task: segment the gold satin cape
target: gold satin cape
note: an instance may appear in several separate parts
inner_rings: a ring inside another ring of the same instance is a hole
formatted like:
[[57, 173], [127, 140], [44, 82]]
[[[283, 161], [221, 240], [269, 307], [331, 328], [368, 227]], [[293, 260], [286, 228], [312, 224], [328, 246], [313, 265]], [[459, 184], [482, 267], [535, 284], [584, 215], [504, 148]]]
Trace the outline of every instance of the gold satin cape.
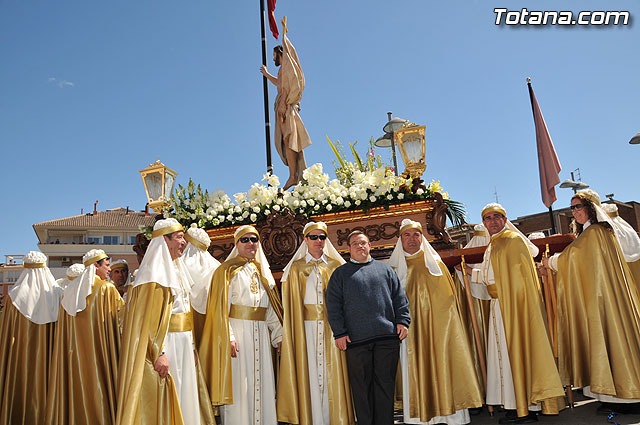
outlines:
[[282, 323], [283, 317], [282, 305], [277, 292], [277, 288], [270, 289], [268, 282], [261, 274], [261, 268], [259, 262], [255, 260], [249, 260], [239, 255], [219, 265], [213, 276], [207, 304], [207, 310], [199, 348], [199, 357], [211, 402], [214, 407], [233, 403], [233, 395], [229, 321], [228, 290], [230, 282], [233, 278], [247, 262], [253, 262], [269, 299], [271, 306]]
[[12, 303], [10, 296], [4, 296], [5, 307], [0, 314], [0, 425], [40, 425], [44, 423], [47, 392], [48, 378], [55, 323], [35, 324], [21, 314]]
[[173, 305], [173, 296], [169, 288], [150, 282], [129, 289], [123, 327], [122, 344], [118, 374], [117, 409], [117, 425], [184, 425], [174, 382], [170, 373], [163, 379], [154, 369], [154, 365], [161, 352], [168, 329]]
[[[314, 268], [314, 262], [307, 263], [303, 257], [292, 264], [287, 281], [282, 283], [282, 292], [284, 315], [279, 378], [277, 384], [277, 413], [278, 421], [292, 424], [313, 425], [312, 415], [310, 386], [304, 317], [304, 299], [307, 279]], [[354, 425], [355, 421], [345, 353], [338, 349], [333, 342], [332, 333], [326, 314], [326, 307], [323, 302], [324, 320], [324, 348], [329, 401], [330, 421], [332, 425]], [[331, 273], [341, 264], [336, 260], [328, 259], [328, 263], [320, 262], [318, 265], [322, 280], [324, 295]]]
[[122, 298], [114, 285], [96, 277], [91, 292], [86, 299], [86, 308], [72, 317], [61, 307], [58, 314], [49, 379], [49, 397], [47, 401], [46, 425], [79, 425], [83, 424], [114, 425], [116, 418], [116, 387], [118, 359], [120, 343], [119, 314], [124, 305]]
[[520, 235], [507, 229], [493, 236], [490, 243], [492, 247], [490, 256], [495, 278], [497, 292], [504, 325], [516, 399], [517, 414], [519, 417], [528, 415], [528, 406], [541, 402], [543, 414], [558, 414], [557, 397], [564, 397], [564, 392], [554, 358], [546, 325], [542, 301], [540, 296], [538, 279], [533, 259], [527, 245]]
[[598, 224], [593, 224], [585, 229], [580, 236], [567, 247], [558, 258], [557, 284], [558, 298], [558, 333], [559, 367], [563, 382], [578, 387], [591, 386], [592, 393], [605, 394], [620, 398], [640, 399], [640, 303], [636, 287], [613, 232]]
[[420, 251], [414, 255], [406, 258], [407, 266], [407, 277], [406, 294], [409, 301], [410, 314], [412, 318], [406, 341], [408, 354], [409, 394], [410, 412], [410, 416], [426, 422], [437, 416], [448, 416], [459, 410], [483, 406], [483, 397], [476, 375], [475, 366], [456, 300], [454, 282], [446, 266], [442, 262], [438, 262], [443, 276], [432, 276], [425, 265], [424, 252]]
[[[476, 377], [480, 385], [484, 400], [486, 393], [486, 384], [483, 380], [483, 376], [475, 340], [471, 314], [468, 305], [466, 291], [463, 283], [459, 278], [457, 273], [453, 276], [456, 290], [456, 299], [468, 341], [474, 361], [476, 372]], [[490, 300], [480, 299], [472, 297], [472, 301], [480, 334], [481, 348], [481, 352], [486, 353], [487, 347], [488, 332], [490, 308]]]

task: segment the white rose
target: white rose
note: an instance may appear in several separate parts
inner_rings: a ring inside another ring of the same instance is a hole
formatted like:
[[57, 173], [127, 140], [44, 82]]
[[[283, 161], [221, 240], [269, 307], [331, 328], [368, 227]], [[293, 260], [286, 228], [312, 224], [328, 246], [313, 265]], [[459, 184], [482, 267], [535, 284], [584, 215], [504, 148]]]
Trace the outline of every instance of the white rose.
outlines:
[[327, 211], [331, 211], [332, 209], [332, 205], [330, 204], [329, 203], [326, 207]]
[[309, 199], [307, 202], [309, 206], [313, 206], [315, 205], [315, 201], [313, 199]]
[[398, 195], [397, 196], [399, 200], [402, 200], [404, 198], [404, 194], [402, 193], [398, 193]]
[[351, 202], [350, 201], [346, 201], [345, 200], [344, 205], [346, 208], [350, 208], [351, 204]]
[[393, 198], [393, 197], [390, 193], [389, 196], [388, 194], [386, 198], [389, 200], [392, 200]]
[[361, 202], [360, 200], [356, 200], [355, 203], [356, 206], [358, 206], [362, 203]]
[[370, 196], [369, 198], [370, 202], [376, 202], [377, 198], [374, 196]]
[[253, 222], [255, 222], [257, 219], [257, 215], [255, 214], [251, 214], [250, 216], [250, 220]]
[[313, 209], [317, 211], [318, 210], [319, 210], [320, 205], [318, 205], [316, 204]]
[[424, 192], [425, 191], [421, 188], [419, 188], [418, 190], [417, 188], [416, 194], [418, 195], [422, 195]]
[[244, 211], [242, 214], [242, 218], [247, 218], [249, 216], [249, 212], [248, 211]]
[[293, 202], [293, 206], [296, 207], [297, 207], [301, 204], [300, 203], [298, 200], [294, 200]]
[[278, 211], [280, 211], [281, 207], [280, 206], [276, 204], [276, 205], [273, 206], [273, 210]]
[[235, 206], [234, 211], [236, 213], [240, 213], [241, 211], [241, 207], [239, 206]]
[[255, 206], [252, 208], [253, 212], [258, 213], [260, 212], [260, 207], [256, 206]]
[[269, 209], [267, 209], [264, 211], [264, 215], [268, 216], [271, 212]]
[[300, 202], [300, 206], [303, 208], [305, 208], [307, 206], [307, 202], [305, 200], [301, 200]]

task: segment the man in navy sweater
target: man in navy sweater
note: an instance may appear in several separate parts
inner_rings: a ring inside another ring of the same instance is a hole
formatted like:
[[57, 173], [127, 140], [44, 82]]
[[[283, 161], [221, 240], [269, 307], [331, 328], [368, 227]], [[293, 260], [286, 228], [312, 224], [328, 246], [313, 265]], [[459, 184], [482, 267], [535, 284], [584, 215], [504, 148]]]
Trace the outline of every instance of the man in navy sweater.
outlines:
[[366, 235], [359, 231], [354, 231], [347, 237], [351, 259], [333, 272], [329, 281], [326, 297], [326, 306], [329, 320], [337, 347], [346, 351], [347, 364], [358, 425], [393, 425], [393, 417], [394, 393], [400, 341], [406, 337], [410, 319], [408, 301], [395, 272], [386, 263], [374, 260], [370, 256], [370, 243]]

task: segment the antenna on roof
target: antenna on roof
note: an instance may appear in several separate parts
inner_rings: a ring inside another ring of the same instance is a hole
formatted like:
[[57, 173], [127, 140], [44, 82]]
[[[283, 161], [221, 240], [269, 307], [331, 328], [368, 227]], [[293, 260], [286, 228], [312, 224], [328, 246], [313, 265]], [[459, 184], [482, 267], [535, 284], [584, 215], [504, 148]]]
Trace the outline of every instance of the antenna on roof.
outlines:
[[498, 192], [497, 193], [497, 188], [498, 187], [494, 186], [494, 190], [495, 202], [498, 203], [499, 203]]

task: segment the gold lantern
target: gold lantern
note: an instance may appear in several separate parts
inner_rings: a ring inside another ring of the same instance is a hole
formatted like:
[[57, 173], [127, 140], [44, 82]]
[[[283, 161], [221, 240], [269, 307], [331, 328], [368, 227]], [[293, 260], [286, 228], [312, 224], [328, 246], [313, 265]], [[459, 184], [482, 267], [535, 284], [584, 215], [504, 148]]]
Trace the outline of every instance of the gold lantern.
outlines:
[[163, 209], [169, 205], [169, 200], [173, 192], [177, 173], [163, 164], [158, 159], [157, 161], [146, 168], [139, 171], [142, 177], [149, 206], [158, 213], [162, 213]]

